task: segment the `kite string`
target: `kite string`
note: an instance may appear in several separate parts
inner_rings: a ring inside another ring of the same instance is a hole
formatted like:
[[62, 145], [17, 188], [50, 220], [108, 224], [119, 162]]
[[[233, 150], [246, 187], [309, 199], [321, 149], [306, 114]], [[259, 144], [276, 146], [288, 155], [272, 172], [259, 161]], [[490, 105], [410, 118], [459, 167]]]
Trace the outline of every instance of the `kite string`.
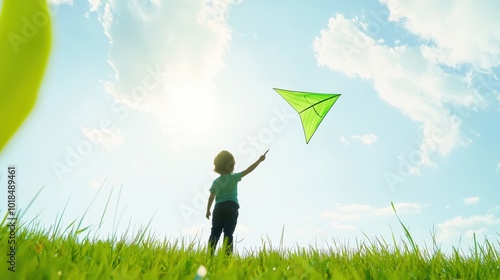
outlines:
[[268, 150], [269, 149], [275, 146], [275, 144], [281, 140], [291, 129], [292, 127], [296, 122], [296, 121], [298, 114], [294, 111], [293, 117], [290, 117], [282, 121], [284, 126], [283, 129], [282, 129], [278, 131], [272, 130], [274, 134], [273, 135], [272, 141], [267, 145]]

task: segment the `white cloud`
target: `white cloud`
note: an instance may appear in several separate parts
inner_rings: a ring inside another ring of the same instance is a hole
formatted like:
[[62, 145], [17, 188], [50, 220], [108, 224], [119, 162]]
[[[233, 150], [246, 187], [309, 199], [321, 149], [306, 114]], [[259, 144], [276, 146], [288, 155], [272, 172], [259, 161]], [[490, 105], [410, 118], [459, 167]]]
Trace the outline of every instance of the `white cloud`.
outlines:
[[326, 231], [322, 229], [316, 229], [314, 232], [316, 236], [324, 236], [326, 235]]
[[356, 228], [356, 226], [352, 224], [347, 224], [350, 222], [355, 222], [360, 220], [366, 216], [373, 208], [369, 205], [363, 204], [352, 204], [350, 205], [342, 206], [338, 206], [332, 211], [324, 211], [319, 215], [324, 219], [330, 221], [330, 225], [334, 228], [338, 230], [352, 230]]
[[350, 142], [346, 137], [345, 135], [341, 135], [340, 139], [341, 143], [342, 143], [346, 146], [347, 146], [351, 143]]
[[472, 134], [476, 137], [478, 138], [482, 136], [481, 135], [480, 133], [473, 130], [470, 131], [471, 133]]
[[90, 12], [98, 11], [97, 10], [101, 4], [101, 0], [88, 0], [90, 5], [90, 10], [89, 8]]
[[[374, 39], [364, 34], [360, 29], [357, 20], [348, 20], [337, 14], [336, 18], [331, 18], [327, 29], [322, 31], [320, 37], [316, 38], [315, 45], [318, 63], [351, 76], [357, 76], [372, 81], [381, 98], [415, 121], [423, 123], [422, 129], [424, 136], [420, 149], [422, 154], [422, 163], [430, 164], [430, 153], [436, 151], [442, 154], [447, 154], [462, 142], [459, 129], [460, 121], [455, 119], [445, 110], [440, 101], [436, 102], [421, 97], [423, 91], [430, 95], [437, 95], [443, 100], [452, 98], [442, 94], [447, 92], [439, 89], [449, 86], [463, 85], [462, 88], [458, 87], [457, 96], [465, 96], [469, 94], [465, 84], [458, 79], [448, 78], [437, 66], [433, 66], [426, 62], [421, 52], [417, 49], [404, 46], [391, 48], [377, 44]], [[364, 42], [361, 48], [357, 48], [356, 42]], [[346, 42], [347, 46], [336, 42]], [[463, 97], [459, 102], [468, 99]]]
[[339, 221], [355, 221], [361, 219], [362, 217], [360, 213], [343, 213], [326, 211], [321, 214], [321, 215], [323, 218], [328, 219]]
[[104, 128], [98, 129], [93, 129], [84, 127], [80, 127], [81, 131], [83, 135], [95, 145], [101, 145], [108, 150], [111, 151], [113, 147], [118, 147], [124, 145], [125, 139], [122, 135], [119, 129], [112, 131], [108, 129]]
[[[394, 206], [398, 214], [399, 215], [412, 214], [416, 214], [421, 212], [422, 208], [422, 206], [416, 203], [413, 203], [402, 202], [398, 203], [395, 203]], [[373, 210], [372, 213], [373, 215], [382, 216], [386, 216], [395, 215], [394, 211], [391, 205], [387, 207], [381, 208]]]
[[371, 133], [366, 133], [368, 134], [360, 135], [353, 135], [349, 137], [344, 136], [346, 135], [341, 135], [340, 140], [345, 146], [349, 146], [349, 145], [351, 142], [351, 140], [355, 140], [359, 141], [364, 145], [371, 145], [377, 141], [378, 139], [379, 138], [375, 135]]
[[[361, 220], [375, 216], [390, 216], [395, 214], [391, 206], [377, 208], [367, 204], [350, 204], [352, 205], [337, 206], [331, 211], [325, 211], [320, 213], [320, 217], [326, 220], [330, 221], [330, 225], [335, 228], [341, 230], [351, 230], [357, 228], [352, 223], [361, 221]], [[421, 212], [423, 206], [417, 203], [399, 202], [394, 204], [398, 214], [399, 215], [417, 214]], [[351, 222], [351, 225], [347, 223]]]
[[364, 145], [370, 145], [374, 143], [378, 140], [378, 137], [375, 135], [371, 133], [367, 133], [369, 134], [361, 135], [353, 135], [352, 138], [355, 139], [360, 140], [363, 144]]
[[338, 211], [346, 213], [367, 213], [373, 210], [373, 207], [369, 205], [365, 204], [350, 204], [352, 205], [342, 206], [338, 206], [337, 209]]
[[500, 162], [498, 162], [496, 166], [496, 171], [499, 172], [500, 172]]
[[[226, 22], [227, 13], [234, 1], [226, 0], [164, 1], [141, 1], [89, 0], [91, 10], [95, 10], [111, 43], [111, 48], [108, 62], [116, 72], [115, 79], [106, 83], [105, 89], [116, 101], [138, 110], [153, 113], [163, 122], [171, 127], [192, 125], [193, 128], [208, 129], [213, 111], [214, 99], [211, 81], [224, 66], [224, 58], [231, 36], [231, 31]], [[191, 114], [184, 114], [188, 99]], [[179, 117], [180, 109], [184, 117]]]
[[468, 197], [463, 199], [464, 204], [468, 205], [473, 204], [474, 204], [480, 201], [480, 197]]
[[461, 216], [457, 216], [444, 222], [437, 225], [438, 230], [436, 236], [436, 240], [439, 242], [449, 240], [465, 234], [466, 238], [472, 233], [481, 234], [487, 232], [487, 229], [491, 226], [500, 224], [500, 220], [493, 215], [489, 214], [487, 215], [478, 215], [465, 218]]
[[[473, 1], [465, 1], [469, 10], [461, 8], [462, 1], [450, 2], [443, 4], [422, 5], [407, 1], [403, 4], [396, 0], [384, 0], [391, 14], [390, 19], [403, 22], [408, 31], [424, 39], [422, 45], [412, 47], [404, 45], [390, 46], [385, 45], [366, 33], [366, 23], [359, 18], [347, 19], [340, 15], [330, 18], [327, 26], [314, 41], [314, 47], [318, 64], [353, 77], [359, 77], [371, 82], [381, 99], [399, 110], [413, 121], [420, 123], [423, 136], [419, 149], [421, 157], [417, 167], [421, 165], [433, 165], [432, 154], [445, 156], [458, 147], [465, 145], [469, 142], [461, 133], [461, 119], [456, 117], [450, 108], [458, 108], [475, 109], [485, 105], [485, 101], [471, 85], [470, 78], [476, 74], [475, 69], [481, 68], [481, 74], [494, 66], [500, 65], [500, 58], [496, 47], [500, 41], [500, 27], [492, 8], [487, 9], [485, 2], [476, 8]], [[465, 63], [473, 63], [469, 75], [446, 72], [441, 66], [445, 64], [453, 67]], [[470, 13], [479, 13], [484, 10], [489, 10], [484, 20], [479, 17], [471, 17]], [[469, 36], [478, 37], [478, 45]], [[460, 19], [454, 14], [456, 10]], [[483, 31], [482, 26], [487, 26]]]
[[432, 0], [411, 1], [395, 0], [380, 0], [388, 7], [390, 14], [389, 20], [400, 22], [412, 33], [422, 38], [433, 42], [434, 44], [428, 46], [429, 50], [439, 62], [452, 66], [460, 64], [469, 63], [482, 68], [490, 68], [500, 64], [500, 57], [498, 53], [498, 45], [500, 41], [500, 22], [496, 13], [500, 7], [496, 1], [479, 1], [468, 0], [436, 2]]
[[331, 225], [334, 228], [338, 230], [341, 230], [348, 231], [356, 229], [356, 227], [354, 225], [342, 224], [336, 222], [332, 222]]

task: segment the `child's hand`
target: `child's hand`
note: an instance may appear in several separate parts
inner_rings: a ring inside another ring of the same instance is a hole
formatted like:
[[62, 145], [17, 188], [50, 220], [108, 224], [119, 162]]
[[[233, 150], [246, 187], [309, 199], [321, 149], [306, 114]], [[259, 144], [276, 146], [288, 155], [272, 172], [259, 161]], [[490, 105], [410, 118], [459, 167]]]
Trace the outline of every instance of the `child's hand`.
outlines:
[[208, 211], [206, 213], [206, 218], [209, 219], [210, 219], [211, 213], [212, 212]]

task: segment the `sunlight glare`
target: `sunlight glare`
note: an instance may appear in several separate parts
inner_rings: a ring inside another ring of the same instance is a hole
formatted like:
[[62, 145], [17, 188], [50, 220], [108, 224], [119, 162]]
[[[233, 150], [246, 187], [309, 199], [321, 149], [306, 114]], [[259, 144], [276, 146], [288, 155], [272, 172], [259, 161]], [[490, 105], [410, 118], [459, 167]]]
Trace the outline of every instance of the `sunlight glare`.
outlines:
[[212, 127], [214, 116], [214, 105], [215, 103], [213, 95], [207, 85], [192, 83], [194, 84], [184, 84], [181, 86], [171, 87], [168, 89], [168, 93], [166, 115], [166, 119], [170, 128], [177, 134], [199, 134], [205, 132]]

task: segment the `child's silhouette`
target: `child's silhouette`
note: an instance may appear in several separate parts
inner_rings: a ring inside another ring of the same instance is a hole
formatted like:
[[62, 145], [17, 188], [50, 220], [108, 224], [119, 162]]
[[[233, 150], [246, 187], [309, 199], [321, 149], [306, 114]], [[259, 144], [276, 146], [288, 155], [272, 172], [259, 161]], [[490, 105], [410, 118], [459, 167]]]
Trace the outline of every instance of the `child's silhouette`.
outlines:
[[237, 222], [239, 206], [237, 196], [237, 185], [241, 178], [253, 171], [265, 158], [267, 151], [254, 163], [245, 170], [239, 173], [233, 173], [235, 164], [234, 156], [230, 152], [223, 150], [214, 158], [214, 171], [221, 175], [214, 180], [210, 189], [210, 195], [207, 207], [206, 218], [209, 219], [211, 214], [210, 210], [214, 199], [216, 200], [212, 220], [212, 227], [208, 245], [209, 253], [213, 254], [219, 239], [222, 232], [224, 232], [224, 243], [227, 254], [231, 254], [233, 250], [233, 235]]

